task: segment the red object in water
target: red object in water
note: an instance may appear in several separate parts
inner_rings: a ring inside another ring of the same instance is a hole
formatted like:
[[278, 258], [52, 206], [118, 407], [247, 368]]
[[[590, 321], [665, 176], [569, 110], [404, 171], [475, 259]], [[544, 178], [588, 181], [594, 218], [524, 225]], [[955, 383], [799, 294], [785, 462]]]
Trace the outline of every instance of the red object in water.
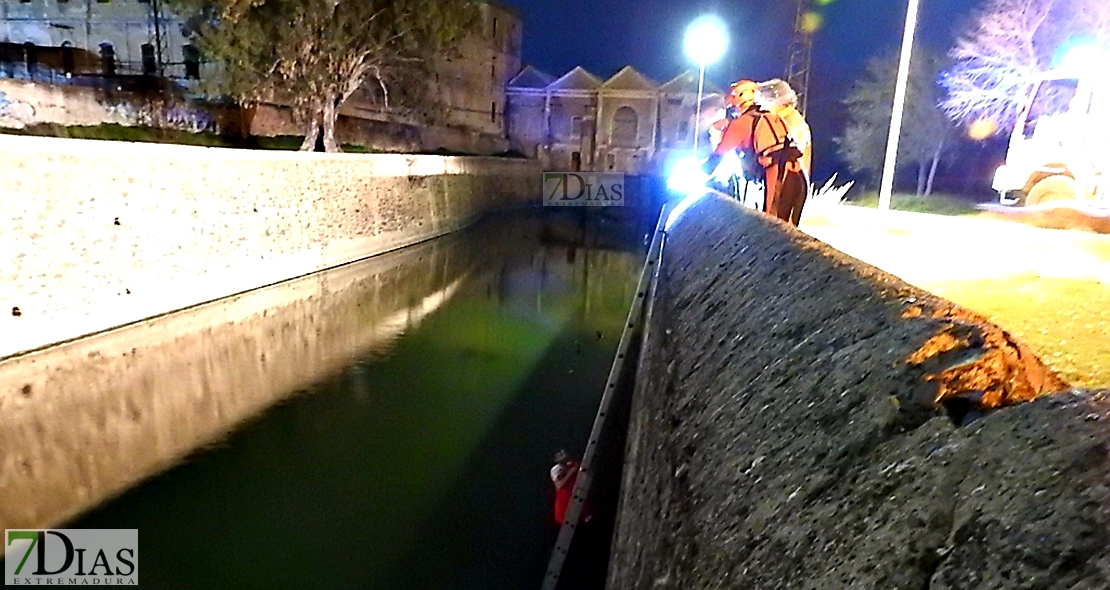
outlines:
[[[563, 524], [573, 496], [573, 492], [580, 466], [578, 462], [572, 459], [566, 459], [551, 468], [551, 478], [555, 487], [554, 520], [555, 524]], [[588, 499], [584, 505], [580, 516], [582, 522], [588, 522], [592, 517]]]

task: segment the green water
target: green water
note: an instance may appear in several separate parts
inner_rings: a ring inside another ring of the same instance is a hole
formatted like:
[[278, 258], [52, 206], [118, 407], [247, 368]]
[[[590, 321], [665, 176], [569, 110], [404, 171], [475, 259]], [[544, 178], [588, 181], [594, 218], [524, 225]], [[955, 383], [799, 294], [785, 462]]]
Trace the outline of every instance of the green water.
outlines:
[[547, 474], [553, 452], [562, 447], [581, 453], [599, 401], [642, 260], [644, 221], [623, 224], [569, 212], [507, 217], [482, 224], [451, 245], [479, 261], [447, 301], [384, 349], [368, 351], [337, 375], [277, 405], [215, 445], [71, 523], [68, 528], [138, 528], [140, 583], [158, 588], [387, 588], [394, 589], [539, 588], [556, 530], [551, 518], [553, 492]]

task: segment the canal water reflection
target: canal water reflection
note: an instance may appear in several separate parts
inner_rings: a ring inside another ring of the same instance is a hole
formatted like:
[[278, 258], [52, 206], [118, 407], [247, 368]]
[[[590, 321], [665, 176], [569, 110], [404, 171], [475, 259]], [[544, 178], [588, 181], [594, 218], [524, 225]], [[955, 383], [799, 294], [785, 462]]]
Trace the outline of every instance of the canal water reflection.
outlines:
[[450, 239], [447, 256], [474, 257], [475, 263], [426, 297], [410, 302], [394, 337], [358, 354], [343, 370], [275, 405], [234, 432], [167, 471], [66, 525], [75, 528], [139, 528], [142, 582], [161, 588], [539, 588], [557, 528], [551, 518], [553, 493], [547, 473], [553, 453], [562, 446], [579, 455], [583, 449], [642, 264], [644, 235], [651, 219], [622, 223], [596, 213], [558, 211], [516, 215], [489, 221]]

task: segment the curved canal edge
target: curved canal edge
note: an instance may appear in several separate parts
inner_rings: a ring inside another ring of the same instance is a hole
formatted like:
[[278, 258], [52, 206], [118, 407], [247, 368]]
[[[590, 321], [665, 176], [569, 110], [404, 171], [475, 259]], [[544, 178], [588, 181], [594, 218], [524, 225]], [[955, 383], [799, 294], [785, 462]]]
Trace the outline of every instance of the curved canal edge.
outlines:
[[786, 226], [719, 198], [700, 201], [669, 231], [656, 304], [636, 393], [607, 588], [692, 588], [710, 585], [740, 588], [1012, 588], [1038, 580], [1087, 587], [1110, 587], [1110, 478], [1110, 397], [1104, 392], [1066, 390], [1024, 346], [981, 317], [846, 256]]

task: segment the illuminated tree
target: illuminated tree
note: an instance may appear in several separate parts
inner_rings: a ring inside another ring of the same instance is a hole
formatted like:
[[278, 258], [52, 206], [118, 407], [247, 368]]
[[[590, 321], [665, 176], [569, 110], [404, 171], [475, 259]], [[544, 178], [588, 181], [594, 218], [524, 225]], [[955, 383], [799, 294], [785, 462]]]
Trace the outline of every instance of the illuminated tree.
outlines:
[[1106, 0], [986, 0], [985, 4], [977, 13], [970, 28], [960, 38], [951, 53], [955, 65], [941, 78], [948, 95], [942, 106], [951, 119], [964, 123], [986, 120], [992, 122], [995, 130], [1002, 131], [1012, 126], [1029, 91], [1037, 76], [1050, 68], [1062, 49], [1077, 40], [1093, 41], [1105, 47], [1110, 43], [1110, 3]]
[[[911, 62], [904, 117], [899, 144], [898, 164], [900, 169], [908, 165], [916, 165], [917, 179], [917, 194], [922, 197], [931, 194], [937, 168], [944, 158], [946, 146], [952, 143], [954, 128], [939, 106], [942, 91], [937, 82], [941, 67], [941, 57], [925, 50], [918, 50]], [[898, 54], [890, 53], [871, 60], [864, 78], [856, 82], [852, 91], [844, 102], [848, 113], [848, 121], [843, 136], [836, 138], [839, 154], [848, 164], [853, 173], [875, 179], [882, 169], [890, 125], [898, 66]]]
[[192, 15], [193, 35], [206, 58], [218, 64], [220, 72], [207, 88], [212, 93], [231, 97], [245, 105], [267, 102], [289, 105], [305, 127], [302, 150], [313, 150], [321, 131], [325, 151], [339, 151], [334, 130], [340, 107], [367, 82], [373, 85], [386, 103], [403, 87], [426, 86], [424, 73], [431, 59], [452, 50], [477, 21], [476, 7], [468, 0], [171, 0], [182, 13]]

